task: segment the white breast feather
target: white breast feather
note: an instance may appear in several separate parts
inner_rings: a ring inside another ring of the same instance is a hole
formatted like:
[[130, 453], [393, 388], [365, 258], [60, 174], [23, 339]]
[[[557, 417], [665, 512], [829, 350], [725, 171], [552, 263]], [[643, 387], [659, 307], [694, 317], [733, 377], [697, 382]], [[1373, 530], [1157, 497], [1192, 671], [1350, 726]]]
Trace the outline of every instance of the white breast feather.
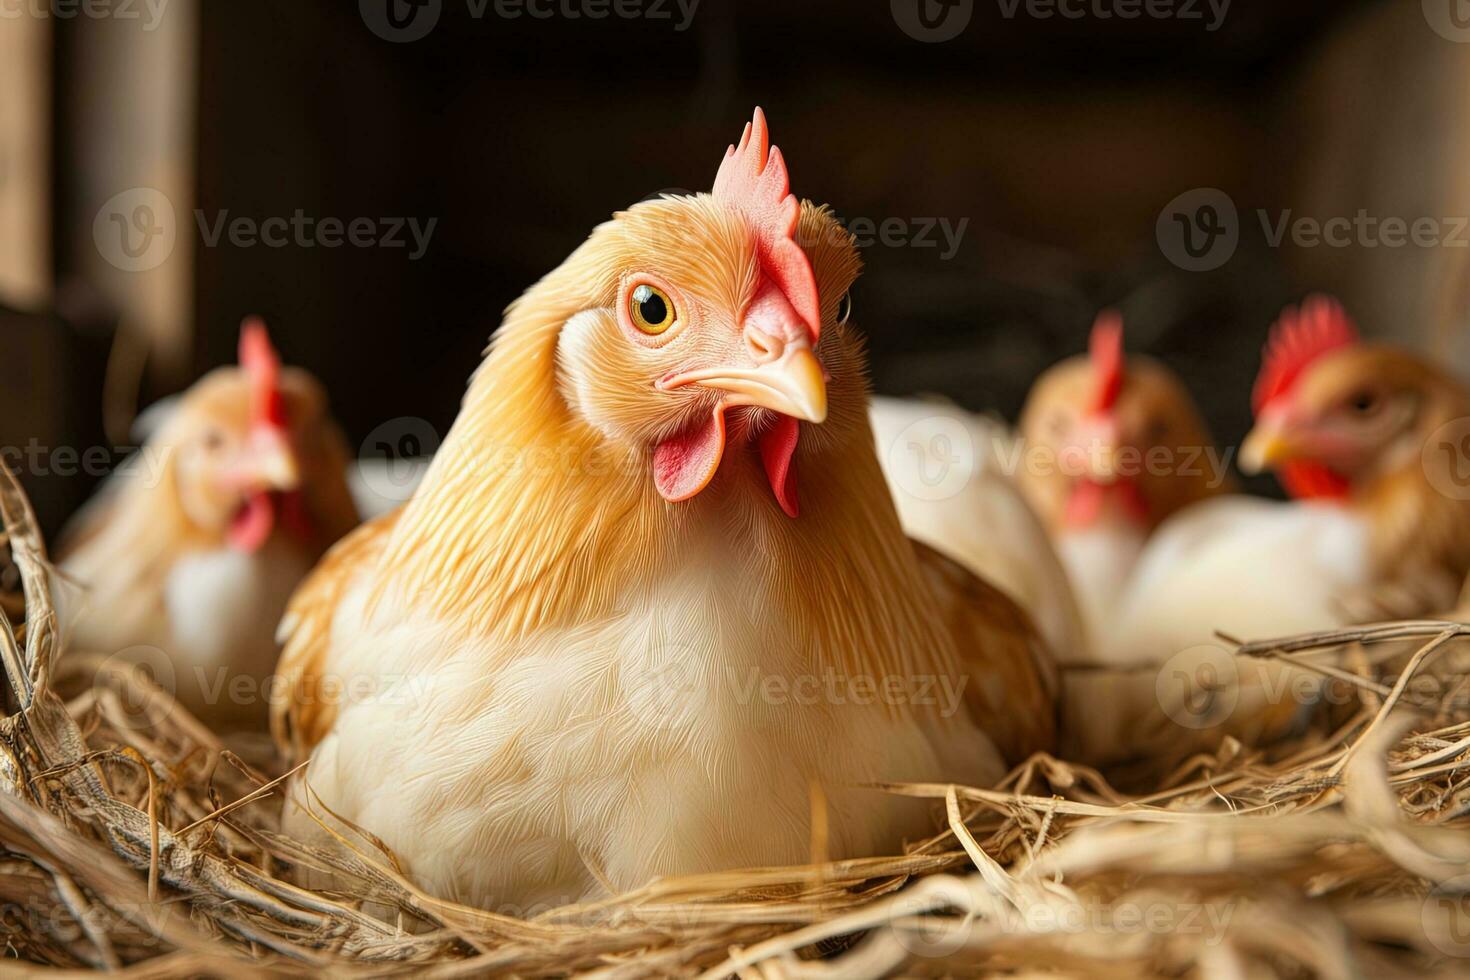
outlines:
[[[1101, 659], [1106, 645], [1098, 641], [1109, 633], [1117, 616], [1120, 602], [1144, 548], [1147, 532], [1133, 521], [1125, 519], [1105, 519], [1088, 528], [1067, 530], [1058, 537], [1056, 547], [1073, 589], [1091, 640], [1089, 648], [1094, 655], [1092, 662], [1108, 662]], [[1070, 663], [1086, 662], [1074, 657]]]
[[290, 594], [307, 570], [307, 562], [277, 535], [256, 553], [248, 554], [226, 547], [179, 558], [163, 582], [170, 638], [165, 648], [175, 666], [178, 692], [188, 704], [209, 707], [208, 702], [226, 695], [229, 676], [245, 675], [252, 680], [244, 696], [251, 698], [264, 696], [263, 682], [273, 672], [278, 652], [273, 633]]
[[[828, 782], [833, 854], [867, 854], [932, 831], [928, 806], [856, 786], [874, 780], [969, 779], [985, 785], [1005, 771], [987, 738], [963, 719], [941, 732], [926, 722], [894, 719], [876, 705], [799, 703], [793, 694], [771, 698], [761, 684], [769, 677], [811, 674], [803, 656], [783, 640], [779, 623], [764, 623], [750, 613], [765, 600], [731, 572], [740, 562], [691, 561], [684, 574], [671, 575], [653, 595], [628, 597], [626, 614], [574, 630], [537, 636], [516, 650], [458, 644], [389, 600], [365, 623], [361, 583], [341, 604], [333, 622], [334, 675], [350, 660], [347, 680], [378, 689], [342, 710], [332, 733], [317, 747], [307, 774], [311, 788], [338, 814], [374, 829], [426, 888], [457, 899], [521, 914], [603, 893], [592, 867], [620, 888], [637, 887], [656, 875], [808, 860], [810, 843], [809, 780], [816, 773]], [[287, 830], [320, 835], [309, 817], [288, 804]]]

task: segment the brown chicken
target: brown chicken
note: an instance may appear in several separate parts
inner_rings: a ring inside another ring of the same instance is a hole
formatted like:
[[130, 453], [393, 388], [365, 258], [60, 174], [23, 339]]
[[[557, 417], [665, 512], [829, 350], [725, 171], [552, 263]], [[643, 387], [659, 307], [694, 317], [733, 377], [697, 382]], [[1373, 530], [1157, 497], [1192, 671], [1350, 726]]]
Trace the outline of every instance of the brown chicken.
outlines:
[[1420, 616], [1452, 605], [1470, 568], [1470, 390], [1423, 356], [1387, 345], [1362, 342], [1346, 313], [1329, 297], [1311, 297], [1298, 312], [1288, 311], [1276, 327], [1254, 395], [1257, 425], [1242, 447], [1240, 463], [1249, 472], [1271, 467], [1294, 498], [1335, 506], [1361, 523], [1366, 532], [1361, 586], [1338, 597], [1353, 619]]
[[1100, 314], [1092, 330], [1089, 355], [1069, 358], [1044, 373], [1033, 386], [1022, 412], [1019, 431], [1026, 450], [1017, 480], [1048, 530], [1071, 580], [1096, 655], [1104, 649], [1108, 623], [1148, 537], [1167, 518], [1184, 507], [1230, 489], [1226, 459], [1220, 455], [1193, 400], [1180, 378], [1164, 364], [1142, 355], [1124, 356], [1122, 316], [1111, 311]]
[[[284, 817], [287, 830], [326, 842], [327, 809], [379, 836], [425, 889], [463, 901], [524, 909], [641, 885], [652, 876], [808, 860], [812, 786], [824, 787], [832, 856], [879, 852], [932, 828], [927, 806], [862, 787], [886, 780], [990, 781], [1053, 738], [1051, 667], [1025, 616], [993, 589], [903, 535], [874, 452], [860, 340], [837, 312], [861, 264], [850, 238], [827, 209], [797, 202], [760, 112], [720, 167], [713, 193], [648, 200], [616, 215], [510, 308], [423, 483], [403, 509], [365, 526], [334, 549], [290, 604], [282, 671], [296, 682], [297, 702], [277, 717], [293, 748], [312, 756]], [[366, 692], [327, 704], [324, 688]]]
[[219, 367], [186, 391], [138, 453], [131, 457], [65, 530], [57, 557], [65, 576], [82, 588], [63, 594], [63, 614], [71, 649], [145, 659], [187, 707], [217, 729], [264, 728], [268, 716], [269, 681], [278, 651], [272, 635], [289, 595], [326, 548], [358, 523], [346, 482], [347, 448], [330, 416], [324, 389], [302, 369], [282, 368], [261, 322], [251, 319], [242, 328], [239, 367]]
[[1239, 454], [1243, 469], [1275, 468], [1296, 499], [1288, 503], [1239, 495], [1214, 498], [1179, 512], [1155, 533], [1135, 572], [1110, 636], [1112, 659], [1131, 657], [1160, 666], [1158, 691], [1172, 723], [1157, 730], [1163, 744], [1207, 746], [1227, 732], [1246, 742], [1267, 742], [1301, 724], [1315, 707], [1321, 676], [1266, 660], [1238, 660], [1216, 632], [1244, 640], [1262, 640], [1378, 619], [1432, 616], [1453, 605], [1470, 565], [1470, 494], [1455, 481], [1470, 471], [1464, 440], [1470, 431], [1470, 398], [1461, 384], [1419, 356], [1387, 345], [1364, 343], [1339, 303], [1314, 296], [1281, 316], [1271, 335], [1253, 397], [1258, 422]]

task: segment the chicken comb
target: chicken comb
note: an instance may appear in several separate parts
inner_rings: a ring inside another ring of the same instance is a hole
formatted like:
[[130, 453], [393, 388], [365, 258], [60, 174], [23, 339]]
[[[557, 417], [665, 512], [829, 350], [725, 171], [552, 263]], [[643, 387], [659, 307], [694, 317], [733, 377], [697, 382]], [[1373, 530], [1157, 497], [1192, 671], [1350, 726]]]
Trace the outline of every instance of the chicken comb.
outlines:
[[746, 125], [739, 144], [729, 147], [715, 178], [711, 196], [742, 214], [755, 232], [758, 254], [763, 270], [776, 284], [796, 312], [807, 324], [815, 341], [820, 330], [820, 305], [814, 272], [810, 260], [794, 238], [800, 214], [800, 204], [789, 188], [789, 175], [779, 148], [770, 145], [766, 120], [761, 109], [756, 106], [752, 122]]
[[1290, 390], [1306, 367], [1327, 353], [1358, 343], [1359, 335], [1356, 327], [1338, 300], [1319, 294], [1307, 297], [1298, 309], [1288, 307], [1278, 319], [1263, 350], [1263, 363], [1252, 392], [1253, 411], [1258, 414], [1268, 404]]
[[1094, 383], [1091, 406], [1092, 413], [1100, 414], [1110, 411], [1115, 405], [1122, 387], [1124, 362], [1123, 337], [1123, 322], [1121, 314], [1115, 310], [1106, 310], [1098, 315], [1092, 328], [1089, 341], [1089, 358], [1093, 373]]
[[239, 344], [239, 364], [246, 374], [250, 385], [250, 424], [282, 429], [286, 424], [284, 400], [279, 385], [281, 361], [271, 342], [264, 322], [260, 317], [252, 316], [242, 322]]

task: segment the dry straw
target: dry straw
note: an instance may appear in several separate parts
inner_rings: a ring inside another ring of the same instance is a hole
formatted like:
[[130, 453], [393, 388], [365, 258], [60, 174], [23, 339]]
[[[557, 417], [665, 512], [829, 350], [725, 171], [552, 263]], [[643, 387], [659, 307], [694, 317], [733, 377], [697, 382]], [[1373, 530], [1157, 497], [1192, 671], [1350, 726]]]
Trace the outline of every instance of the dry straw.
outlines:
[[[1247, 646], [1243, 654], [1281, 658], [1317, 671], [1350, 695], [1308, 731], [1268, 755], [1235, 745], [1148, 773], [1149, 794], [1126, 797], [1091, 769], [1034, 757], [994, 790], [945, 785], [895, 785], [882, 790], [933, 799], [943, 831], [899, 856], [719, 873], [651, 883], [635, 892], [519, 918], [442, 902], [418, 889], [364, 836], [349, 859], [314, 851], [275, 832], [284, 772], [260, 771], [233, 755], [141, 671], [56, 655], [59, 643], [43, 546], [25, 498], [8, 471], [0, 482], [5, 531], [23, 585], [25, 620], [0, 630], [9, 715], [0, 724], [0, 883], [9, 971], [106, 968], [139, 977], [284, 975], [850, 977], [890, 975], [1257, 976], [1464, 976], [1470, 969], [1470, 919], [1459, 890], [1470, 889], [1470, 677], [1456, 661], [1469, 627], [1447, 622], [1404, 623]], [[351, 890], [318, 894], [290, 883], [299, 866], [332, 867]]]

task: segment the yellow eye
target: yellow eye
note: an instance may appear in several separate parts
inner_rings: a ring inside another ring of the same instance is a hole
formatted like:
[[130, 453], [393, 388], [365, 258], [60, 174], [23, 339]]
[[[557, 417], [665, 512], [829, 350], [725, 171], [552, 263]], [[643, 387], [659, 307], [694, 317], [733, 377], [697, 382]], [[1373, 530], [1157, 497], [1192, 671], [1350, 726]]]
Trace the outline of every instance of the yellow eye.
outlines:
[[632, 290], [629, 300], [629, 317], [636, 328], [647, 334], [656, 335], [663, 333], [675, 322], [676, 312], [672, 302], [665, 292], [653, 286], [645, 283], [639, 285]]

